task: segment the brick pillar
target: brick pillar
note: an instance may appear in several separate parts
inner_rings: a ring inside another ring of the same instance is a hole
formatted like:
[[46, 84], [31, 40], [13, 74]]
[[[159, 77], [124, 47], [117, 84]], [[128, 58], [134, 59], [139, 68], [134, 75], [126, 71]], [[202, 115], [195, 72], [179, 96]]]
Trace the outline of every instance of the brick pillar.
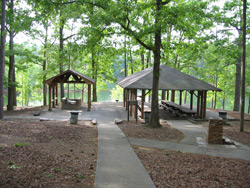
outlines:
[[208, 143], [213, 144], [223, 144], [223, 123], [222, 119], [210, 119], [209, 121], [209, 125], [207, 139]]

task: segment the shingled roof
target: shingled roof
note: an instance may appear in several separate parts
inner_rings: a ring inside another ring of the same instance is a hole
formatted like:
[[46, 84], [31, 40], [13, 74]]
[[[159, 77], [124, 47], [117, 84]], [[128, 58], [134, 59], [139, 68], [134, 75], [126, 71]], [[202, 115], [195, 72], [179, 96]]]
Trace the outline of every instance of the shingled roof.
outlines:
[[[160, 67], [160, 71], [159, 90], [201, 90], [206, 91], [210, 90], [215, 91], [222, 91], [222, 90], [211, 85], [194, 77], [181, 72], [177, 70], [166, 65], [161, 65]], [[153, 77], [153, 67], [151, 67], [141, 71], [128, 76], [121, 80], [117, 82], [117, 84], [126, 89], [152, 89]]]
[[[53, 77], [52, 77], [44, 82], [50, 85], [52, 83], [83, 83], [94, 84], [95, 82], [96, 81], [74, 70], [69, 69]], [[69, 80], [71, 76], [72, 76], [74, 80]]]

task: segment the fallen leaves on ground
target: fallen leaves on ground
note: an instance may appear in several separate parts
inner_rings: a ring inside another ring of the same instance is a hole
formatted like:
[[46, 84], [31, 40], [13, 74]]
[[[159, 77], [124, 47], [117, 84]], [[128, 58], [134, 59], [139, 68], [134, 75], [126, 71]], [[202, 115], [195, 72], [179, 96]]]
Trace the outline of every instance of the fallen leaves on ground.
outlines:
[[203, 155], [186, 153], [179, 152], [173, 151], [168, 151], [156, 149], [134, 146], [135, 151], [145, 167], [157, 188], [168, 188], [166, 187], [177, 188], [189, 187], [196, 188], [202, 188], [206, 187], [213, 188], [230, 188], [235, 187], [248, 188], [250, 184], [250, 162], [245, 160], [224, 158], [220, 157], [215, 157]]
[[182, 133], [176, 129], [175, 129], [166, 123], [162, 123], [162, 127], [158, 128], [151, 128], [143, 124], [139, 121], [137, 123], [134, 121], [125, 121], [121, 124], [118, 125], [127, 137], [141, 138], [148, 139], [164, 141], [178, 142], [182, 140], [183, 138], [183, 133]]
[[72, 187], [81, 187], [92, 188], [94, 183], [97, 153], [97, 129], [88, 122], [79, 121], [78, 125], [71, 125], [67, 122], [59, 122], [55, 121], [41, 122], [33, 120], [10, 120], [6, 121], [1, 121], [0, 132], [0, 187], [7, 188], [19, 187], [21, 188], [32, 187], [39, 188], [37, 187], [59, 188], [64, 187], [68, 188]]

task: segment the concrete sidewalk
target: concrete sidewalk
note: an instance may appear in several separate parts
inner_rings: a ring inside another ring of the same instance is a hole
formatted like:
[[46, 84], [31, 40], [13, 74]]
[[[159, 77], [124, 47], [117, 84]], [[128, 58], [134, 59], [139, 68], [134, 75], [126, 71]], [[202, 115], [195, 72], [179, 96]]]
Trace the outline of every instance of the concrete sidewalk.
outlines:
[[181, 151], [182, 152], [189, 153], [193, 153], [206, 155], [223, 157], [230, 158], [235, 158], [247, 160], [250, 160], [250, 148], [245, 148], [245, 147], [240, 149], [238, 148], [228, 146], [213, 145], [205, 146], [199, 146], [191, 145], [176, 143], [167, 142], [163, 141], [159, 141], [143, 139], [133, 138], [129, 138], [131, 145], [135, 145], [139, 146], [155, 148], [167, 150]]
[[155, 186], [147, 172], [139, 159], [131, 147], [126, 136], [123, 133], [114, 123], [114, 118], [126, 119], [126, 113], [124, 109], [121, 104], [111, 103], [95, 103], [92, 108], [91, 113], [83, 113], [79, 116], [82, 118], [96, 118], [98, 123], [98, 154], [96, 174], [94, 188], [155, 188]]

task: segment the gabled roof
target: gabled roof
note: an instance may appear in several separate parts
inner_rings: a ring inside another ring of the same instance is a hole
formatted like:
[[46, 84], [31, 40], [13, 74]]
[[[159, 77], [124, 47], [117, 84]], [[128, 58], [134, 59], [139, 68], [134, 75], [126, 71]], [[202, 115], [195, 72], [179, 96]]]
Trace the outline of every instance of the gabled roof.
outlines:
[[[52, 77], [45, 81], [45, 83], [47, 83], [49, 85], [53, 83], [83, 83], [94, 84], [95, 82], [96, 81], [74, 70], [69, 69], [53, 77]], [[70, 80], [71, 76], [73, 79], [74, 80]]]
[[[221, 91], [221, 89], [215, 87], [210, 84], [209, 84], [194, 77], [181, 72], [177, 70], [166, 65], [162, 65], [161, 64], [160, 69], [159, 90], [203, 90], [207, 91], [210, 90], [217, 91]], [[152, 89], [153, 77], [153, 67], [151, 67], [146, 69], [126, 77], [118, 82], [117, 84], [124, 88], [129, 89]]]

